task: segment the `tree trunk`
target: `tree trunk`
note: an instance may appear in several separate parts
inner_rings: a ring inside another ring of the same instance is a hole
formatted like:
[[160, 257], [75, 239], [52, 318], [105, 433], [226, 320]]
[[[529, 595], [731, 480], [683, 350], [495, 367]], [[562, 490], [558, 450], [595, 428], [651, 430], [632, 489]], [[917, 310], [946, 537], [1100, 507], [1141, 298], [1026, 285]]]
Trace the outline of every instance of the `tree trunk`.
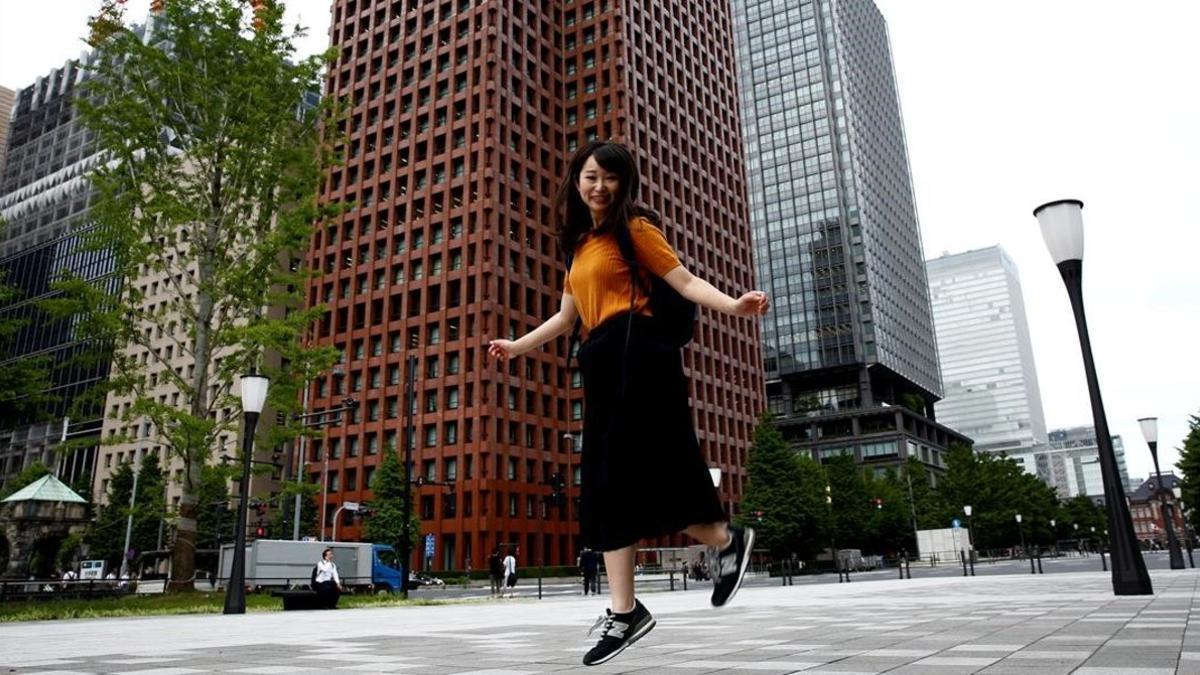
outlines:
[[[222, 183], [221, 164], [222, 156], [218, 149], [215, 173], [211, 182], [210, 201], [213, 208], [206, 226], [204, 239], [195, 244], [198, 248], [198, 271], [196, 337], [194, 353], [193, 390], [190, 413], [196, 419], [205, 419], [208, 415], [208, 394], [209, 368], [212, 361], [211, 334], [213, 330], [214, 299], [209, 289], [209, 283], [215, 275], [216, 244], [219, 234], [219, 210]], [[208, 442], [211, 438], [189, 438], [184, 448], [185, 468], [172, 556], [171, 591], [186, 591], [194, 588], [198, 497], [202, 482], [201, 474], [203, 464], [208, 458]]]

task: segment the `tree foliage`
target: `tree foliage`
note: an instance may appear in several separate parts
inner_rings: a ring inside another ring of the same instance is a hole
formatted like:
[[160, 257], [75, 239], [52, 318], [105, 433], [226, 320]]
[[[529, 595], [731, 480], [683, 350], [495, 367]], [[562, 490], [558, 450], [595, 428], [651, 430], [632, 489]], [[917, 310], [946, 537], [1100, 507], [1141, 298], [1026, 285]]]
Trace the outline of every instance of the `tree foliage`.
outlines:
[[41, 478], [44, 476], [52, 473], [50, 469], [40, 461], [34, 461], [26, 467], [14, 477], [7, 482], [3, 490], [0, 490], [0, 501]]
[[369, 486], [374, 495], [370, 504], [371, 514], [365, 519], [364, 539], [376, 543], [393, 545], [399, 552], [401, 544], [407, 534], [410, 551], [416, 550], [420, 540], [420, 525], [415, 508], [410, 508], [410, 517], [406, 528], [404, 517], [404, 497], [405, 477], [403, 465], [396, 452], [390, 451], [383, 453], [383, 458], [374, 475]]
[[741, 522], [755, 527], [758, 545], [777, 556], [800, 555], [809, 557], [819, 550], [826, 519], [823, 493], [825, 478], [821, 467], [809, 457], [802, 457], [788, 447], [780, 432], [773, 425], [771, 415], [765, 414], [755, 429], [747, 467], [750, 478], [741, 506]]
[[130, 548], [134, 555], [156, 549], [160, 524], [165, 518], [164, 490], [166, 478], [161, 468], [157, 454], [148, 453], [143, 460], [137, 480], [137, 490], [131, 509], [130, 500], [134, 485], [134, 468], [130, 462], [123, 463], [111, 473], [104, 505], [98, 508], [96, 518], [85, 537], [90, 558], [105, 560], [110, 568], [119, 568], [124, 551], [124, 536], [130, 513], [132, 517]]
[[[236, 384], [241, 374], [256, 369], [271, 376], [268, 408], [288, 413], [297, 407], [299, 387], [336, 360], [332, 348], [310, 349], [303, 337], [322, 307], [303, 309], [304, 253], [321, 218], [331, 212], [317, 204], [316, 189], [334, 159], [320, 132], [329, 107], [302, 104], [321, 90], [321, 69], [328, 56], [296, 60], [293, 44], [304, 30], [284, 28], [279, 3], [265, 2], [253, 29], [244, 3], [233, 0], [167, 0], [145, 40], [123, 24], [120, 3], [108, 2], [95, 20], [93, 39], [98, 58], [79, 102], [80, 115], [108, 160], [90, 175], [98, 196], [92, 213], [99, 225], [91, 245], [113, 252], [116, 277], [125, 281], [112, 291], [72, 279], [60, 285], [67, 295], [56, 311], [74, 316], [95, 344], [111, 348], [112, 370], [103, 392], [133, 398], [124, 421], [150, 420], [155, 437], [184, 467], [172, 565], [174, 587], [189, 587], [194, 567], [197, 508], [204, 481], [203, 469], [224, 435], [237, 436], [241, 416]], [[262, 424], [262, 447], [272, 447], [297, 429]], [[180, 395], [178, 402], [159, 396], [164, 383]], [[185, 355], [193, 367], [179, 368], [171, 355]], [[158, 296], [139, 280], [157, 278]], [[133, 356], [135, 345], [149, 355], [148, 364]], [[156, 343], [165, 338], [170, 350]]]
[[1188, 519], [1188, 524], [1194, 529], [1200, 529], [1200, 415], [1190, 415], [1189, 420], [1189, 432], [1183, 441], [1183, 445], [1179, 450], [1179, 458], [1176, 465], [1182, 476], [1181, 487], [1184, 512]]

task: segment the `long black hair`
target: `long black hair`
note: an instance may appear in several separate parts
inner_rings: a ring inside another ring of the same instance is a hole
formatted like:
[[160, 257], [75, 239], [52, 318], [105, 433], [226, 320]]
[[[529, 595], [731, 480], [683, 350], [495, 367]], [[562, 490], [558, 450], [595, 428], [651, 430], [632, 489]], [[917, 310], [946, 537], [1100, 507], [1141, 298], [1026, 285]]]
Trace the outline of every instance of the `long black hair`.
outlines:
[[596, 229], [597, 233], [615, 232], [622, 244], [631, 241], [628, 231], [628, 222], [635, 217], [645, 217], [657, 224], [658, 216], [652, 210], [636, 204], [640, 188], [640, 176], [632, 153], [623, 145], [614, 141], [595, 140], [580, 148], [572, 158], [557, 195], [555, 205], [558, 244], [565, 261], [569, 264], [580, 238], [593, 229], [592, 213], [578, 192], [578, 184], [583, 167], [589, 157], [594, 157], [602, 168], [618, 177], [619, 189], [613, 197], [611, 206], [604, 220]]

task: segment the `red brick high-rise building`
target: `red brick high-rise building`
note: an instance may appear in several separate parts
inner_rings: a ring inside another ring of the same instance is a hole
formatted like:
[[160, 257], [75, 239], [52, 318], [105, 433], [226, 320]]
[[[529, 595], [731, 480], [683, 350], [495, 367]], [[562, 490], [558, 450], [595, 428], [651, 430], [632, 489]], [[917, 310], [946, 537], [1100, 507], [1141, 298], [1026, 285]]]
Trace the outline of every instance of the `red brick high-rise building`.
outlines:
[[[312, 384], [310, 410], [330, 409], [347, 395], [362, 401], [356, 416], [309, 447], [307, 471], [316, 478], [329, 460], [327, 520], [342, 501], [370, 500], [369, 479], [383, 452], [403, 449], [405, 359], [417, 356], [413, 475], [454, 484], [454, 492], [441, 485], [414, 486], [414, 507], [422, 517], [422, 530], [437, 537], [433, 568], [482, 567], [493, 546], [519, 545], [522, 565], [536, 564], [543, 546], [547, 564], [574, 564], [578, 550], [574, 500], [540, 518], [539, 496], [547, 493], [546, 478], [558, 471], [568, 477], [570, 496], [577, 496], [579, 461], [571, 436], [580, 432], [583, 399], [577, 376], [566, 369], [566, 337], [500, 367], [486, 360], [487, 339], [522, 335], [558, 311], [564, 266], [554, 239], [553, 198], [571, 151], [590, 138], [613, 138], [630, 144], [642, 165], [643, 201], [662, 214], [665, 232], [691, 271], [734, 296], [753, 288], [731, 18], [727, 3], [624, 0], [517, 1], [477, 0], [335, 0], [330, 36], [340, 55], [329, 71], [328, 92], [349, 101], [345, 163], [327, 177], [325, 199], [354, 201], [355, 206], [315, 238], [311, 260], [323, 273], [310, 283], [310, 301], [330, 306], [315, 334], [319, 343], [339, 346], [346, 356], [338, 371]], [[684, 351], [699, 439], [711, 465], [722, 468], [721, 495], [731, 512], [742, 494], [751, 433], [763, 399], [759, 334], [755, 321], [702, 311], [696, 341]], [[350, 519], [338, 524], [341, 538], [356, 538], [362, 530]]]

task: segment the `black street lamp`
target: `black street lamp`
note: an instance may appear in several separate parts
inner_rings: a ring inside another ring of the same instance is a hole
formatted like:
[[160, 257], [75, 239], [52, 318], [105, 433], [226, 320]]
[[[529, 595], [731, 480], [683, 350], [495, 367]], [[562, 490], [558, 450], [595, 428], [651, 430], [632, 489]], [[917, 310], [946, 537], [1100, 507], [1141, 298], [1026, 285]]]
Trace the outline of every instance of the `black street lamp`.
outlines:
[[1170, 569], [1184, 569], [1184, 565], [1181, 548], [1173, 527], [1173, 508], [1166, 498], [1166, 494], [1159, 465], [1157, 450], [1157, 417], [1152, 417], [1138, 419], [1144, 437], [1149, 447], [1153, 460], [1156, 477], [1157, 491], [1165, 524], [1170, 560]]
[[257, 422], [265, 403], [269, 382], [267, 377], [252, 373], [241, 378], [241, 394], [244, 423], [242, 446], [243, 461], [232, 564], [225, 597], [224, 614], [245, 614], [245, 546], [247, 517], [249, 501], [249, 483], [254, 437]]
[[1049, 202], [1036, 208], [1033, 213], [1038, 220], [1047, 247], [1062, 276], [1074, 314], [1090, 396], [1101, 469], [1109, 528], [1111, 532], [1112, 583], [1115, 595], [1152, 595], [1153, 589], [1144, 561], [1138, 549], [1128, 506], [1113, 448], [1102, 400], [1085, 316], [1082, 293], [1083, 226], [1081, 212], [1083, 204], [1080, 200], [1067, 199]]
[[968, 544], [973, 561], [976, 547], [973, 526], [973, 507], [970, 505], [963, 505], [963, 511], [968, 520]]

